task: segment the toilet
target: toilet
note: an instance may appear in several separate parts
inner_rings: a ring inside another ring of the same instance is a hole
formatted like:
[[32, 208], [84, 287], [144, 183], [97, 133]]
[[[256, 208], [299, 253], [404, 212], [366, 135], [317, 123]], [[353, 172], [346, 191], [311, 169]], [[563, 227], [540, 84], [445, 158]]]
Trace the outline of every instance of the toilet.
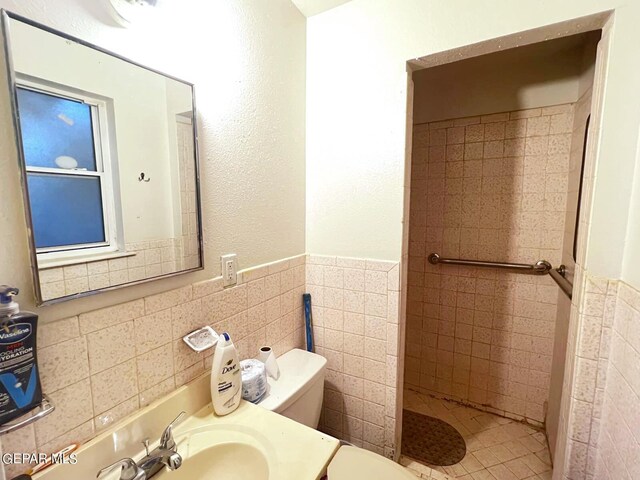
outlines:
[[269, 377], [268, 382], [269, 386], [267, 394], [258, 404], [263, 407], [310, 427], [316, 429], [318, 425], [321, 412], [324, 386], [325, 368], [327, 361], [324, 357], [313, 353], [298, 349], [293, 349], [277, 358], [277, 362], [280, 374], [277, 380]]
[[[267, 394], [257, 405], [280, 414], [314, 429], [317, 429], [322, 407], [326, 359], [317, 354], [298, 349], [294, 349], [277, 358], [280, 374], [277, 380], [268, 377], [269, 389]], [[401, 466], [382, 456], [354, 446], [341, 446], [329, 464], [327, 472], [329, 480], [416, 480], [414, 476]]]

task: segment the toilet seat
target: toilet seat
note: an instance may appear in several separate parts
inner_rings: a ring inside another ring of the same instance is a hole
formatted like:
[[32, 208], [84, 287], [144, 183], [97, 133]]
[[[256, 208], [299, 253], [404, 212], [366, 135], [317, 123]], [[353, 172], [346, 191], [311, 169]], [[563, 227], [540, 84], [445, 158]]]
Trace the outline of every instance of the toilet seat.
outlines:
[[382, 456], [360, 448], [351, 446], [342, 446], [335, 455], [328, 466], [328, 480], [416, 480], [416, 477], [399, 465]]

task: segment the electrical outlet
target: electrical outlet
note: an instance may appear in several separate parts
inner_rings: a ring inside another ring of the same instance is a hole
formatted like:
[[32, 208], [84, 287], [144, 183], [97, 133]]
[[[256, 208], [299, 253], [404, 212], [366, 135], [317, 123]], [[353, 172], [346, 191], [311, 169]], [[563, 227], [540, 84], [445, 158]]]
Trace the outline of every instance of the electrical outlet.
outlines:
[[237, 254], [229, 254], [221, 256], [223, 283], [225, 287], [237, 284]]

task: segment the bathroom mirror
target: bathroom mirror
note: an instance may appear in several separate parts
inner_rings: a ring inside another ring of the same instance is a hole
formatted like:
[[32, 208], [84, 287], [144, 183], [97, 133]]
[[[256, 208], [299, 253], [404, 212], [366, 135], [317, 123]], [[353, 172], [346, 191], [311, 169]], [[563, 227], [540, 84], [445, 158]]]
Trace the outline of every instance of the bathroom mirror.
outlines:
[[2, 11], [3, 34], [29, 236], [37, 302], [47, 304], [203, 268], [201, 233], [195, 104], [192, 84], [142, 66], [90, 44], [8, 12]]

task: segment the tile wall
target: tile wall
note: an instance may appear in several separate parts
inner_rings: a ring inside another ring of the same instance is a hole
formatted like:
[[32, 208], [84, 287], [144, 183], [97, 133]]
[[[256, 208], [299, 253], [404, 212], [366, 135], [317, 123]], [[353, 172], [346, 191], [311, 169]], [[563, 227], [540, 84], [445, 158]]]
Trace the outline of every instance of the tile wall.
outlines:
[[[303, 325], [302, 293], [305, 289], [305, 256], [299, 256], [240, 272], [238, 286], [223, 289], [221, 277], [182, 288], [58, 321], [41, 324], [38, 333], [38, 352], [43, 390], [56, 406], [55, 412], [31, 426], [1, 437], [3, 453], [36, 451], [50, 453], [74, 441], [82, 443], [120, 419], [193, 379], [211, 365], [212, 350], [197, 355], [184, 344], [181, 336], [207, 323], [219, 332], [228, 331], [234, 339], [242, 358], [253, 357], [262, 345], [269, 344], [279, 354], [303, 345]], [[10, 477], [21, 470], [10, 466], [5, 468]]]
[[568, 393], [569, 414], [566, 420], [567, 440], [556, 453], [564, 455], [566, 468], [561, 478], [569, 480], [634, 480], [640, 477], [640, 292], [622, 282], [585, 275], [582, 291], [574, 292], [574, 305], [569, 336], [569, 351], [576, 351], [575, 360], [564, 374], [571, 379], [565, 379], [565, 389]]
[[195, 268], [199, 265], [197, 233], [192, 235], [185, 235], [178, 238], [147, 241], [131, 243], [126, 245], [127, 256], [110, 259], [49, 268], [43, 268], [39, 270], [40, 280], [43, 298], [48, 300], [76, 294], [82, 292], [99, 289], [158, 276], [186, 269]]
[[567, 343], [568, 354], [573, 360], [566, 365], [563, 386], [563, 402], [569, 404], [567, 416], [561, 414], [560, 425], [554, 461], [564, 463], [563, 479], [584, 480], [589, 472], [593, 473], [598, 443], [603, 394], [605, 388], [610, 339], [618, 287], [617, 282], [585, 275], [578, 269], [577, 283], [574, 287]]
[[587, 478], [602, 480], [635, 480], [640, 478], [640, 292], [621, 282], [618, 286], [613, 325], [606, 325], [607, 333], [604, 340], [609, 343], [610, 348], [606, 378], [606, 385], [603, 392], [598, 392], [596, 408], [602, 403], [601, 412], [596, 421], [600, 423], [600, 429], [596, 453], [590, 456], [587, 471]]
[[564, 391], [569, 393], [562, 399], [569, 404], [568, 414], [562, 417], [555, 461], [564, 465], [560, 478], [568, 480], [634, 480], [640, 477], [640, 292], [621, 281], [598, 278], [578, 270], [578, 285], [583, 287], [574, 290], [568, 345], [567, 349], [573, 361], [569, 362], [565, 371]]
[[488, 407], [493, 411], [542, 423], [548, 394], [558, 295], [558, 289], [551, 278], [515, 274], [489, 269], [430, 265], [426, 258], [434, 251], [445, 257], [530, 263], [544, 258], [555, 265], [560, 263], [565, 225], [569, 160], [573, 125], [573, 105], [569, 104], [485, 116], [459, 119], [414, 126], [411, 184], [405, 382], [412, 388]]
[[589, 276], [585, 280], [585, 289], [578, 313], [577, 330], [574, 335], [577, 354], [574, 370], [574, 382], [571, 392], [566, 453], [568, 469], [563, 478], [574, 480], [630, 480], [640, 478], [640, 371], [640, 293], [623, 282], [601, 279]]
[[323, 410], [320, 429], [331, 435], [391, 458], [394, 454], [396, 427], [396, 402], [398, 347], [399, 291], [400, 265], [396, 262], [389, 262], [310, 255], [307, 264], [307, 290], [312, 296], [317, 351], [328, 359]]
[[177, 126], [177, 141], [180, 187], [180, 203], [181, 235], [179, 245], [180, 249], [176, 254], [177, 265], [178, 269], [185, 269], [196, 268], [200, 263], [198, 233], [198, 221], [197, 210], [198, 200], [196, 190], [195, 154], [193, 128], [191, 121], [178, 121]]

